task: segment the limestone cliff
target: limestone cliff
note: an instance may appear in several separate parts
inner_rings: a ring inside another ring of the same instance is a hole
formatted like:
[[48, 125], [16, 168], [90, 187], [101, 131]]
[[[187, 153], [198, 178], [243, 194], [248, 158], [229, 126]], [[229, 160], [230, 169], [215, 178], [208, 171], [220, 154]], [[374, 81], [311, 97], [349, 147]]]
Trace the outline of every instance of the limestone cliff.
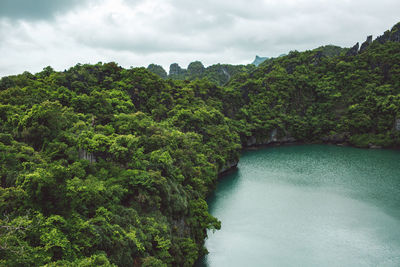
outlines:
[[257, 66], [258, 66], [266, 60], [270, 59], [267, 57], [259, 57], [257, 54], [254, 60], [251, 64]]

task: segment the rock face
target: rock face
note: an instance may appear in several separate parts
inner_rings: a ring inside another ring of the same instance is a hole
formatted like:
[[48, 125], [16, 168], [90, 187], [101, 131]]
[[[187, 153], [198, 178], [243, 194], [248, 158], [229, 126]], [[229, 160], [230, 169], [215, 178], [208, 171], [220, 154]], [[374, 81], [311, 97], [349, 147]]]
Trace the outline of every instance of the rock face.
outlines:
[[396, 131], [400, 131], [400, 118], [397, 118], [395, 121], [395, 129]]
[[366, 41], [363, 43], [362, 44], [360, 49], [360, 53], [364, 51], [372, 42], [372, 35], [368, 36]]
[[258, 66], [266, 60], [270, 58], [266, 57], [259, 57], [257, 54], [254, 60], [251, 64], [257, 66]]
[[383, 147], [381, 146], [372, 144], [371, 142], [368, 146], [368, 148], [373, 149], [380, 149]]
[[246, 143], [246, 147], [258, 146], [267, 145], [275, 143], [292, 143], [297, 141], [292, 137], [286, 136], [279, 138], [278, 137], [278, 129], [273, 129], [269, 135], [263, 138], [256, 138], [255, 136], [251, 136], [247, 141]]
[[226, 76], [226, 82], [228, 82], [230, 80], [231, 76], [227, 70], [223, 67], [219, 70]]
[[400, 42], [400, 23], [397, 23], [395, 26], [394, 25], [390, 31], [385, 31], [384, 34], [376, 38], [376, 41], [382, 44], [386, 43], [387, 41]]
[[[396, 42], [400, 42], [400, 23], [398, 23], [389, 31], [390, 30], [385, 31], [383, 35], [377, 37], [374, 41], [375, 42], [379, 42], [377, 43], [383, 44], [389, 41]], [[349, 50], [346, 54], [346, 56], [354, 56], [362, 52], [373, 42], [372, 39], [372, 35], [371, 35], [369, 36], [368, 36], [366, 41], [362, 43], [361, 47], [358, 51], [359, 46], [359, 42]]]
[[82, 159], [88, 160], [91, 164], [92, 163], [96, 162], [96, 157], [91, 153], [90, 153], [83, 149], [79, 149], [79, 157]]
[[346, 56], [353, 56], [357, 55], [359, 48], [359, 42], [357, 42], [354, 46], [347, 51]]
[[400, 42], [400, 23], [397, 24], [393, 27], [391, 32], [390, 41], [396, 42]]
[[238, 163], [238, 159], [237, 161], [226, 162], [224, 166], [220, 169], [222, 170], [219, 170], [218, 174], [221, 174], [228, 171], [229, 170], [236, 167]]
[[[271, 131], [269, 135], [264, 138], [258, 139], [254, 136], [251, 136], [247, 141], [245, 145], [245, 147], [259, 146], [271, 144], [277, 143], [275, 144], [292, 143], [297, 141], [292, 137], [287, 137], [287, 136], [280, 138], [278, 138], [278, 129], [276, 129], [276, 128]], [[226, 162], [224, 166], [219, 170], [218, 174], [220, 174], [224, 173], [237, 166], [239, 160], [234, 160], [236, 161], [230, 161]]]
[[383, 35], [377, 37], [376, 40], [378, 42], [382, 44], [383, 44], [390, 40], [390, 31], [385, 31]]
[[174, 63], [170, 65], [169, 74], [169, 76], [179, 76], [184, 75], [186, 74], [186, 70], [181, 68], [177, 63]]

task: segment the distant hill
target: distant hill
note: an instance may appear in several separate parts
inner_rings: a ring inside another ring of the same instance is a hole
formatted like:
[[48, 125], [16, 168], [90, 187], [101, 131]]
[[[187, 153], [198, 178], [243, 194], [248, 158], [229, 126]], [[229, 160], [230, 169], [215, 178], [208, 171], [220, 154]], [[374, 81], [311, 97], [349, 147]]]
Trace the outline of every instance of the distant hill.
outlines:
[[220, 64], [215, 64], [205, 68], [203, 64], [199, 61], [195, 61], [190, 63], [186, 69], [180, 67], [178, 63], [172, 63], [170, 67], [168, 76], [167, 73], [160, 65], [151, 64], [146, 68], [150, 71], [164, 79], [183, 80], [191, 80], [205, 78], [219, 85], [224, 85], [230, 81], [232, 77], [238, 73], [248, 72], [255, 67], [252, 65], [242, 65]]
[[254, 60], [251, 64], [257, 66], [258, 66], [265, 61], [269, 59], [268, 57], [259, 57], [257, 54]]
[[320, 52], [322, 56], [331, 57], [342, 55], [344, 55], [348, 50], [348, 48], [343, 48], [338, 46], [332, 45], [325, 45], [327, 46], [322, 46], [317, 48], [312, 51], [315, 51]]

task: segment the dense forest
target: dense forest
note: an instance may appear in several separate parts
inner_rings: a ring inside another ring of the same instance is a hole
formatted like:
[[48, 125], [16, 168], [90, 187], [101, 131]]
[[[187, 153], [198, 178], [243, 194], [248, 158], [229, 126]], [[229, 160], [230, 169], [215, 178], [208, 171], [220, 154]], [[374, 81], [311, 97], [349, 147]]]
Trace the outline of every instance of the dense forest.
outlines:
[[205, 198], [215, 188], [218, 174], [237, 163], [241, 149], [250, 146], [292, 142], [305, 143], [337, 143], [363, 147], [400, 147], [400, 23], [373, 41], [368, 39], [359, 49], [358, 44], [349, 50], [328, 46], [305, 52], [292, 51], [288, 55], [267, 60], [258, 66], [215, 65], [206, 68], [199, 62], [193, 62], [185, 71], [174, 65], [169, 75], [157, 65], [141, 68], [125, 69], [112, 62], [93, 65], [78, 65], [59, 73], [48, 66], [35, 75], [27, 72], [14, 76], [2, 77], [0, 84], [0, 266], [192, 266], [198, 257], [206, 253], [204, 242], [208, 229], [220, 229], [221, 223], [209, 214]]

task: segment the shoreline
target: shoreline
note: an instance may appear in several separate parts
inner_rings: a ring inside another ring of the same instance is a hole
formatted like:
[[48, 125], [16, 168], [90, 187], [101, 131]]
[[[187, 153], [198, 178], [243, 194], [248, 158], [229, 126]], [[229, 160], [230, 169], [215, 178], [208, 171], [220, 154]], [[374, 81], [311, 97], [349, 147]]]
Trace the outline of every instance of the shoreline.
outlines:
[[[361, 149], [369, 149], [374, 150], [379, 149], [396, 150], [400, 150], [400, 147], [384, 147], [372, 144], [369, 145], [369, 147], [361, 147], [355, 146], [347, 142], [329, 142], [325, 141], [319, 142], [318, 141], [312, 142], [300, 142], [296, 141], [292, 142], [280, 141], [273, 142], [264, 144], [253, 145], [247, 146], [242, 146], [240, 153], [244, 151], [252, 151], [266, 148], [275, 147], [285, 146], [306, 145], [316, 144], [323, 145], [333, 145], [341, 147], [351, 147]], [[237, 169], [237, 166], [240, 160], [240, 157], [237, 162], [236, 162], [230, 167], [226, 168], [222, 168], [222, 171], [219, 171], [217, 175], [219, 180], [219, 178], [229, 174]]]

